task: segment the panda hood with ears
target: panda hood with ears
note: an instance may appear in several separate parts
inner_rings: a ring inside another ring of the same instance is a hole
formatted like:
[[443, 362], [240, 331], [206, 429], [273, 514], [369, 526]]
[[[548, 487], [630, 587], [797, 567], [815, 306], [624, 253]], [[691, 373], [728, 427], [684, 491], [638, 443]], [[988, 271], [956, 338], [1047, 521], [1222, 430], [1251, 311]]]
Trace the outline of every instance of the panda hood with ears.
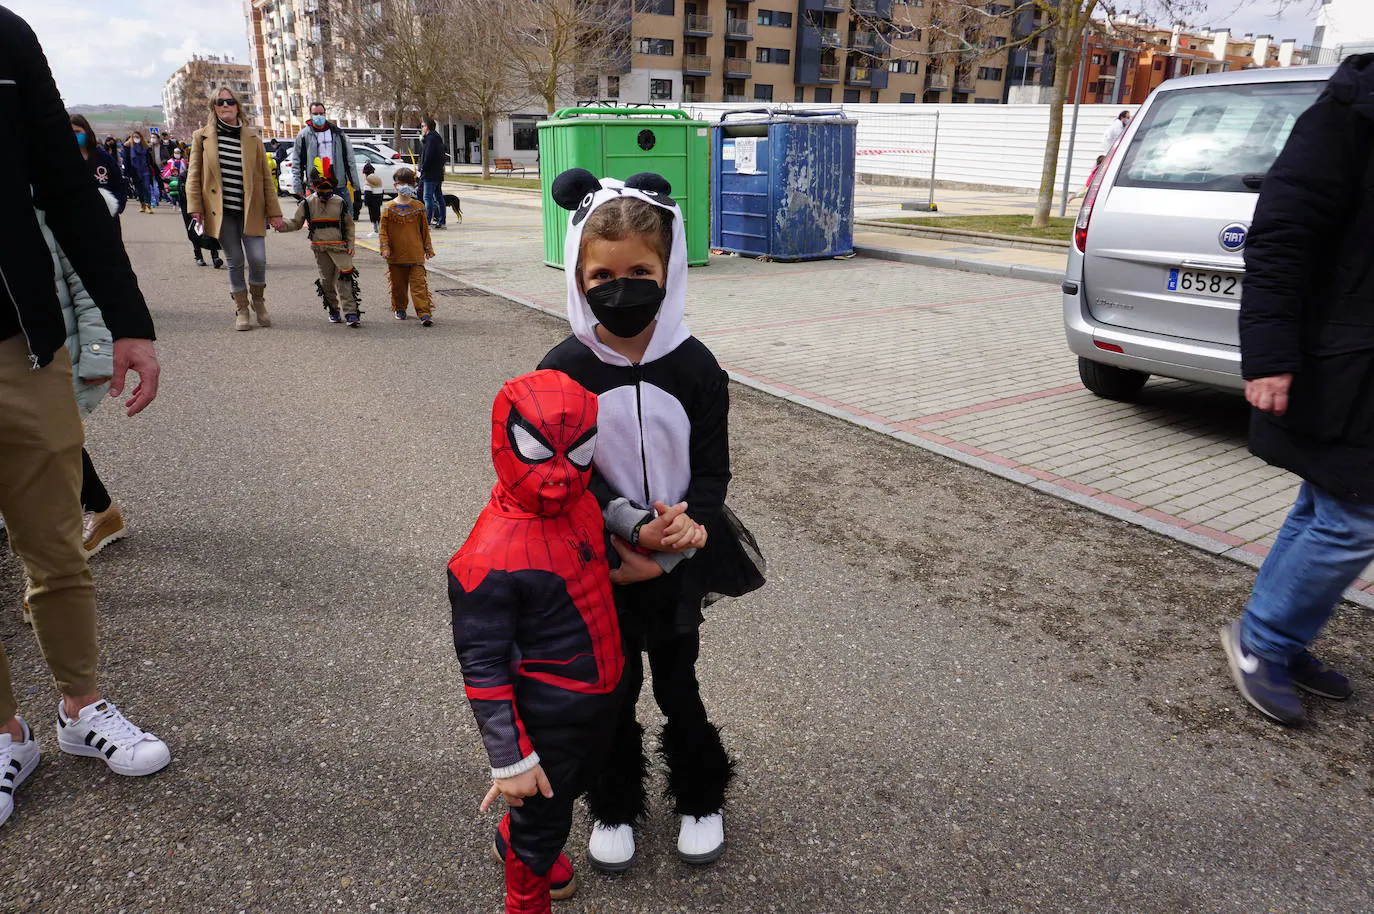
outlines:
[[686, 289], [687, 248], [681, 211], [672, 199], [670, 183], [657, 174], [639, 173], [623, 181], [611, 178], [598, 178], [584, 169], [570, 169], [556, 177], [551, 190], [554, 201], [571, 212], [565, 244], [564, 265], [567, 280], [568, 314], [574, 335], [604, 363], [614, 365], [630, 365], [629, 360], [600, 342], [595, 333], [596, 320], [578, 283], [578, 269], [583, 231], [590, 214], [605, 203], [623, 197], [634, 197], [672, 213], [672, 247], [666, 270], [665, 295], [657, 316], [657, 324], [643, 359], [645, 363], [661, 358], [675, 349], [691, 335], [684, 322]]

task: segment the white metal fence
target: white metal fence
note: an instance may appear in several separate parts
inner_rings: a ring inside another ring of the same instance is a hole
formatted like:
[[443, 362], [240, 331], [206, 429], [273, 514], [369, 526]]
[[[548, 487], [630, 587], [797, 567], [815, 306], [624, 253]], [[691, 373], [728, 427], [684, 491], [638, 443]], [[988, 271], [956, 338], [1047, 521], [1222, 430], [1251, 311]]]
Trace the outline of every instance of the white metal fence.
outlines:
[[[933, 168], [935, 180], [1031, 191], [1038, 187], [1048, 133], [1049, 105], [970, 105], [863, 104], [840, 106], [845, 115], [858, 121], [856, 172], [860, 180], [890, 177], [921, 183], [929, 182]], [[1069, 186], [1077, 188], [1087, 177], [1101, 148], [1104, 131], [1121, 110], [1130, 110], [1129, 106], [1083, 105], [1080, 114]], [[701, 120], [716, 122], [723, 112], [759, 107], [755, 104], [711, 104], [687, 105], [683, 108]], [[1073, 108], [1066, 105], [1056, 193], [1062, 184]], [[800, 105], [793, 109], [834, 109], [838, 106]]]

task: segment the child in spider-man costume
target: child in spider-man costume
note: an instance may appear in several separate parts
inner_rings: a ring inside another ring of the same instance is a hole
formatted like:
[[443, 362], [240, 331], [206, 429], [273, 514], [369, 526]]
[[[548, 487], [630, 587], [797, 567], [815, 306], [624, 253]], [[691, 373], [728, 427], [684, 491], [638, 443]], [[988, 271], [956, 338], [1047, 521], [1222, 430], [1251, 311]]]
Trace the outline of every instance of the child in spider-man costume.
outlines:
[[484, 811], [499, 795], [511, 808], [497, 830], [494, 848], [505, 864], [507, 914], [550, 912], [552, 891], [565, 898], [576, 888], [571, 866], [561, 852], [571, 827], [573, 803], [582, 789], [584, 773], [615, 722], [624, 657], [610, 582], [601, 509], [588, 487], [596, 438], [598, 399], [560, 371], [541, 370], [508, 381], [497, 396], [492, 413], [492, 452], [498, 480], [467, 541], [448, 564], [448, 581], [455, 647], [462, 667], [465, 688], [489, 756], [493, 783], [481, 806]]

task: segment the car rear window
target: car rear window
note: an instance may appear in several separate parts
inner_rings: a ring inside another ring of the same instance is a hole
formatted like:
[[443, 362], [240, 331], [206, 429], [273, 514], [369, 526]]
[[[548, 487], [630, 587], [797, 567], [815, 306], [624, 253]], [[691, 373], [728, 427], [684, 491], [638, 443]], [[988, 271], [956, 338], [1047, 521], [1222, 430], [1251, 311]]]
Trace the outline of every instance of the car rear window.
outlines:
[[1298, 116], [1315, 101], [1325, 84], [1318, 81], [1295, 81], [1202, 87], [1164, 92], [1146, 112], [1133, 137], [1115, 181], [1117, 186], [1234, 192], [1257, 192], [1259, 181], [1244, 182], [1245, 177], [1266, 174], [1283, 147]]

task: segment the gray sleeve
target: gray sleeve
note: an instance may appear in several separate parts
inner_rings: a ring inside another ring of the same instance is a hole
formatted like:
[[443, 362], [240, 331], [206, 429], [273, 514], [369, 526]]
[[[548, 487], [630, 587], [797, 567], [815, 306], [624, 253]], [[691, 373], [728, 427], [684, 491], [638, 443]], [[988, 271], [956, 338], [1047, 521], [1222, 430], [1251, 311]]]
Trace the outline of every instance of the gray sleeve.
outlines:
[[654, 515], [653, 511], [624, 497], [619, 497], [612, 500], [603, 511], [603, 519], [607, 530], [630, 543], [635, 526], [653, 519]]

